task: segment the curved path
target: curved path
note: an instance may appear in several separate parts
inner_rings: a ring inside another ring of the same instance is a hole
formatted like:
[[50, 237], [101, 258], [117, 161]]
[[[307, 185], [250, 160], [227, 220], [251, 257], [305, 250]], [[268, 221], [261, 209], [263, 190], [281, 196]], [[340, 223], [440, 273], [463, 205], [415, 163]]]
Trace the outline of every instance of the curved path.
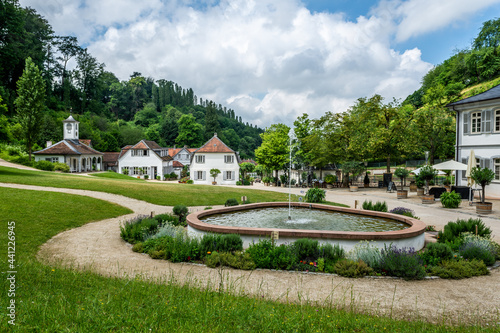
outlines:
[[[40, 260], [48, 264], [90, 270], [106, 276], [129, 277], [141, 277], [158, 282], [169, 281], [201, 287], [223, 288], [233, 293], [289, 302], [309, 302], [321, 305], [331, 305], [339, 308], [354, 309], [372, 314], [391, 315], [395, 318], [411, 320], [421, 319], [433, 322], [458, 323], [470, 323], [500, 325], [500, 269], [492, 270], [491, 275], [456, 281], [439, 279], [408, 282], [400, 279], [382, 278], [348, 279], [333, 275], [275, 271], [266, 270], [244, 271], [229, 269], [213, 269], [200, 265], [181, 263], [175, 264], [161, 260], [153, 260], [149, 256], [132, 252], [129, 244], [125, 243], [119, 236], [119, 226], [121, 222], [140, 214], [148, 214], [153, 210], [156, 214], [170, 211], [171, 207], [157, 206], [138, 200], [116, 195], [99, 192], [1, 183], [0, 186], [24, 189], [61, 192], [88, 196], [116, 203], [132, 209], [135, 213], [124, 216], [92, 223], [58, 234], [41, 247], [38, 256]], [[340, 189], [334, 199], [347, 198], [351, 200], [360, 194], [350, 197], [348, 192]], [[376, 200], [379, 194], [367, 197]], [[424, 207], [428, 210], [437, 210], [437, 208]], [[407, 207], [419, 206], [407, 203]], [[494, 217], [493, 221], [500, 224]]]

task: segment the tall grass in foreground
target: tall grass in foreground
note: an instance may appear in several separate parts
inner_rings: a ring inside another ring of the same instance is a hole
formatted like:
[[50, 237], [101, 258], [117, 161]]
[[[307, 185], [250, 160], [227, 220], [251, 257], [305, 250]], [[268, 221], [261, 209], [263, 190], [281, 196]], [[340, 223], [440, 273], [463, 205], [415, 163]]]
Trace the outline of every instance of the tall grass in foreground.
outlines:
[[[108, 278], [89, 272], [44, 265], [34, 259], [39, 247], [55, 234], [70, 227], [75, 227], [96, 219], [127, 213], [126, 209], [94, 199], [70, 195], [0, 188], [0, 218], [3, 230], [0, 234], [1, 244], [6, 244], [6, 221], [13, 220], [19, 228], [15, 236], [19, 242], [17, 247], [18, 269], [16, 296], [17, 307], [16, 328], [9, 326], [5, 311], [1, 311], [0, 331], [39, 332], [211, 332], [397, 332], [493, 332], [497, 330], [478, 327], [451, 327], [443, 325], [434, 325], [417, 321], [413, 322], [399, 321], [384, 317], [371, 316], [335, 309], [336, 304], [289, 304], [266, 300], [260, 297], [247, 297], [234, 289], [234, 294], [217, 292], [218, 285], [208, 285], [202, 289], [187, 285], [180, 286], [168, 275], [161, 281], [147, 282], [140, 279]], [[7, 297], [0, 297], [0, 307], [6, 310]], [[0, 284], [5, 292], [7, 288], [6, 279], [2, 277]], [[6, 258], [5, 246], [0, 251], [2, 258]], [[75, 215], [79, 217], [68, 223], [66, 219]], [[15, 202], [22, 208], [10, 209]], [[53, 202], [64, 202], [64, 205], [54, 205]], [[99, 207], [95, 211], [88, 207]], [[19, 204], [19, 198], [25, 199]]]

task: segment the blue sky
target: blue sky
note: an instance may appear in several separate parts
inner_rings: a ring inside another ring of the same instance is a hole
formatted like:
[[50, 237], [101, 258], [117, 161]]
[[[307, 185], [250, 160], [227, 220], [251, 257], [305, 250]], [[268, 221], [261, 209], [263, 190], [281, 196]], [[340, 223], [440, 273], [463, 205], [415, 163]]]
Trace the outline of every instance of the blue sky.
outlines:
[[47, 19], [58, 35], [74, 35], [101, 62], [121, 80], [127, 80], [134, 70], [152, 78], [172, 80], [185, 88], [193, 88], [198, 97], [209, 99], [233, 109], [246, 121], [264, 127], [279, 121], [290, 125], [304, 112], [317, 119], [327, 111], [344, 112], [359, 98], [379, 94], [388, 100], [394, 98], [403, 99], [419, 87], [422, 78], [432, 66], [445, 60], [457, 49], [468, 48], [484, 21], [496, 18], [500, 12], [500, 0], [383, 0], [375, 1], [353, 0], [151, 0], [147, 1], [125, 0], [20, 0], [21, 5], [32, 7]]

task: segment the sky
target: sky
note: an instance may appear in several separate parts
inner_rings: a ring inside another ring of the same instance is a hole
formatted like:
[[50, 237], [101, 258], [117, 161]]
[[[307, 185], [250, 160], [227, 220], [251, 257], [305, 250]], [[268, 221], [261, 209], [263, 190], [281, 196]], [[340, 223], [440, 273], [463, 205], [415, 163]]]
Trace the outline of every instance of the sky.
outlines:
[[431, 68], [449, 58], [455, 50], [468, 48], [485, 21], [498, 18], [500, 11], [500, 0], [301, 0], [53, 0], [19, 0], [21, 6], [33, 8], [49, 22], [57, 35], [75, 35], [83, 46], [121, 80], [128, 80], [132, 72], [140, 72], [143, 76], [173, 81], [185, 88], [192, 88], [197, 96], [233, 109], [244, 121], [265, 128], [275, 123], [291, 124], [304, 113], [316, 119], [328, 112], [344, 112], [360, 98], [381, 94], [387, 103], [394, 98], [403, 100], [420, 87], [421, 79]]

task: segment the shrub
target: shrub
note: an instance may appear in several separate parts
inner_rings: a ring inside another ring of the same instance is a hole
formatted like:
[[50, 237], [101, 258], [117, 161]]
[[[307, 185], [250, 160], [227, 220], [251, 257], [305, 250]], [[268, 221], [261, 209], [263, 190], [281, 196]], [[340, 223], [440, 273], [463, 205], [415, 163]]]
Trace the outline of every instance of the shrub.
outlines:
[[48, 161], [42, 160], [35, 162], [34, 167], [41, 170], [49, 171], [53, 171], [54, 169], [54, 163]]
[[186, 216], [187, 216], [189, 211], [187, 207], [184, 205], [177, 205], [173, 207], [173, 213], [178, 216], [179, 222], [180, 224], [185, 226], [186, 224]]
[[384, 212], [387, 212], [388, 210], [386, 202], [381, 202], [377, 201], [376, 204], [373, 204], [371, 200], [369, 201], [364, 201], [363, 206], [362, 204], [363, 209], [368, 210]]
[[144, 175], [144, 179], [147, 180], [149, 179], [149, 175]]
[[250, 181], [246, 179], [243, 180], [243, 185], [247, 186], [250, 185]]
[[397, 207], [389, 211], [389, 213], [397, 214], [409, 217], [418, 219], [417, 215], [416, 217], [414, 211], [408, 208], [402, 207]]
[[142, 253], [144, 249], [143, 244], [144, 243], [140, 242], [135, 244], [134, 244], [132, 248], [132, 251], [135, 252]]
[[194, 181], [190, 179], [185, 182], [188, 184], [193, 184], [194, 182]]
[[286, 245], [282, 244], [279, 246], [274, 246], [271, 253], [270, 258], [271, 259], [270, 268], [286, 270], [291, 269], [295, 269], [296, 264], [298, 260], [294, 252], [290, 251], [290, 247]]
[[238, 269], [247, 270], [251, 270], [255, 269], [255, 264], [248, 253], [237, 252], [233, 253], [223, 252], [212, 252], [211, 254], [205, 257], [205, 264], [209, 267], [214, 268], [220, 266], [226, 266]]
[[246, 251], [250, 256], [255, 263], [256, 267], [261, 268], [272, 268], [271, 263], [272, 265], [272, 254], [274, 250], [274, 246], [270, 239], [265, 239], [260, 241], [257, 243], [252, 243]]
[[362, 261], [361, 260], [357, 261], [350, 260], [346, 259], [342, 259], [337, 262], [334, 266], [334, 272], [339, 275], [346, 277], [355, 278], [363, 277], [364, 276], [373, 274], [373, 269], [371, 268]]
[[407, 280], [414, 280], [423, 279], [425, 275], [425, 271], [422, 259], [416, 253], [413, 248], [405, 248], [399, 249], [395, 246], [391, 245], [380, 251], [382, 255], [379, 269], [384, 273], [391, 276], [401, 277]]
[[225, 207], [235, 206], [239, 205], [238, 201], [236, 199], [232, 198], [228, 199], [227, 199], [225, 203]]
[[459, 219], [455, 222], [449, 222], [446, 226], [445, 224], [443, 231], [438, 232], [438, 242], [442, 243], [449, 242], [453, 242], [457, 238], [459, 238], [462, 233], [468, 232], [476, 234], [476, 225], [477, 227], [477, 234], [482, 237], [490, 239], [491, 233], [491, 229], [485, 226], [481, 219], [475, 219], [471, 218], [467, 220], [461, 220]]
[[324, 258], [327, 263], [332, 264], [336, 263], [338, 260], [346, 258], [345, 257], [345, 251], [339, 244], [335, 244], [333, 247], [331, 244], [327, 243], [319, 247], [319, 256], [323, 258]]
[[182, 234], [182, 235], [186, 234], [186, 231], [184, 227], [179, 225], [177, 226], [174, 225], [169, 223], [166, 223], [166, 224], [158, 228], [157, 232], [155, 234], [151, 235], [148, 237], [146, 237], [146, 239], [153, 238], [158, 238], [166, 236], [169, 236], [173, 238], [177, 237], [177, 236]]
[[325, 199], [325, 191], [319, 188], [311, 188], [306, 192], [305, 197], [306, 202], [313, 203], [319, 203], [324, 201]]
[[121, 238], [128, 242], [132, 244], [139, 242], [143, 242], [153, 234], [155, 234], [158, 228], [162, 224], [155, 219], [144, 216], [140, 216], [136, 218], [125, 222], [120, 228], [121, 232], [120, 233]]
[[473, 276], [488, 275], [489, 272], [484, 262], [474, 259], [469, 261], [465, 260], [453, 260], [443, 261], [440, 265], [431, 267], [430, 272], [431, 275], [436, 276], [447, 279], [459, 279], [468, 278]]
[[57, 162], [55, 163], [54, 164], [54, 171], [59, 171], [67, 173], [70, 171], [70, 167], [67, 164], [63, 163]]
[[440, 200], [444, 208], [458, 208], [462, 200], [460, 195], [454, 191], [450, 191], [452, 192], [443, 192], [440, 196]]
[[473, 235], [474, 234], [465, 233], [467, 234], [463, 234], [463, 241], [461, 246], [459, 250], [459, 254], [465, 259], [475, 259], [482, 260], [485, 264], [489, 266], [494, 264], [496, 260], [496, 249], [490, 240], [482, 237]]
[[241, 239], [240, 235], [234, 234], [205, 234], [202, 238], [200, 242], [200, 249], [203, 256], [209, 252], [217, 252], [215, 251], [224, 252], [241, 251], [243, 248], [243, 243]]
[[355, 247], [348, 253], [347, 258], [354, 261], [358, 261], [361, 260], [374, 269], [379, 269], [382, 256], [380, 249], [374, 245], [367, 241], [362, 241], [355, 245]]
[[318, 248], [318, 242], [319, 241], [307, 238], [303, 238], [295, 241], [292, 248], [295, 253], [298, 260], [302, 260], [307, 259], [315, 260], [318, 256], [319, 253]]
[[169, 224], [176, 226], [180, 225], [179, 217], [167, 213], [165, 214], [159, 214], [153, 217], [162, 225]]
[[453, 252], [451, 248], [447, 245], [442, 243], [429, 243], [426, 248], [426, 251], [421, 254], [420, 256], [425, 264], [434, 266], [440, 263], [445, 260], [451, 260], [453, 257]]
[[240, 181], [236, 181], [236, 185], [240, 186], [241, 184], [242, 186], [242, 182]]

